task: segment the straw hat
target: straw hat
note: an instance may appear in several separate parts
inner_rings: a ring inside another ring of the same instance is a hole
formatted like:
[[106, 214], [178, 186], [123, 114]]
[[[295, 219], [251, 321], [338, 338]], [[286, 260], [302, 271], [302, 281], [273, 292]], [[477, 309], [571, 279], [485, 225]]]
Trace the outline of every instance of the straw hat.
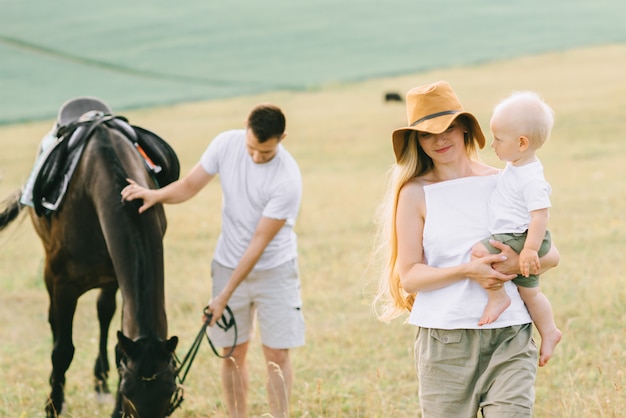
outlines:
[[407, 116], [409, 126], [395, 130], [392, 135], [393, 149], [398, 161], [405, 145], [405, 133], [411, 131], [419, 131], [437, 134], [444, 132], [457, 117], [465, 114], [472, 125], [472, 132], [479, 147], [483, 148], [485, 144], [485, 138], [477, 120], [471, 113], [465, 111], [460, 101], [451, 86], [446, 81], [439, 81], [434, 83], [414, 88], [408, 91], [406, 96]]
[[65, 126], [79, 119], [84, 114], [90, 111], [98, 111], [107, 114], [111, 114], [112, 111], [107, 104], [97, 97], [76, 97], [65, 102], [58, 111], [57, 122], [58, 126]]

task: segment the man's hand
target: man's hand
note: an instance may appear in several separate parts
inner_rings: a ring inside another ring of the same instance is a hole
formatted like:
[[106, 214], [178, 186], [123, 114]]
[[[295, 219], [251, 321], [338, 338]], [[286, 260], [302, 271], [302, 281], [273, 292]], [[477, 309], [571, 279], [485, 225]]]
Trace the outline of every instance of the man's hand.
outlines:
[[[209, 324], [210, 327], [214, 326], [215, 324], [222, 316], [228, 300], [221, 294], [211, 300], [208, 307], [207, 307], [206, 311], [211, 317]], [[207, 318], [206, 313], [203, 316], [203, 321], [206, 322]]]
[[154, 190], [145, 188], [141, 186], [133, 180], [128, 178], [129, 179], [125, 179], [130, 183], [121, 191], [122, 201], [130, 201], [138, 199], [143, 199], [143, 204], [139, 208], [139, 213], [143, 213], [158, 202], [154, 195], [155, 195]]

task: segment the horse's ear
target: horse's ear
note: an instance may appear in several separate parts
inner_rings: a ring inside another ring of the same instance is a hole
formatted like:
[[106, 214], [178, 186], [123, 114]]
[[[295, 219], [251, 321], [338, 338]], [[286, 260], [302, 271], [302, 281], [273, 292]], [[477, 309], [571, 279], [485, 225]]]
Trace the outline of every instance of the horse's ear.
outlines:
[[131, 339], [127, 337], [119, 330], [117, 331], [118, 345], [122, 353], [129, 357], [132, 357], [133, 347], [134, 349], [134, 343]]
[[173, 353], [175, 350], [177, 346], [178, 342], [178, 337], [176, 336], [174, 336], [170, 338], [170, 339], [166, 341], [166, 345], [165, 346], [168, 353]]

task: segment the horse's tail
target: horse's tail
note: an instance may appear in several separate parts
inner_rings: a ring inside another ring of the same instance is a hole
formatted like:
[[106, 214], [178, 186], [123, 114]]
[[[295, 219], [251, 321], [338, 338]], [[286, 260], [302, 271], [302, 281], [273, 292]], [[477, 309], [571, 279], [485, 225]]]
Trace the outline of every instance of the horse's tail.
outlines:
[[20, 201], [22, 193], [22, 190], [17, 190], [3, 201], [0, 204], [0, 232], [4, 229], [13, 221], [20, 215], [25, 206]]

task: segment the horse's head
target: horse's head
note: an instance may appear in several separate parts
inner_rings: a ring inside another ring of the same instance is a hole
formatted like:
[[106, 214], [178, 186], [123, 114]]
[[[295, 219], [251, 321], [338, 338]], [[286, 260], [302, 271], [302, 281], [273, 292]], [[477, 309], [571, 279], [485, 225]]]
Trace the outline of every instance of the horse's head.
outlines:
[[118, 331], [118, 342], [121, 355], [119, 370], [120, 376], [119, 390], [118, 394], [121, 398], [122, 416], [138, 418], [162, 418], [168, 416], [170, 408], [170, 400], [177, 388], [176, 381], [177, 372], [173, 358], [173, 354], [179, 340], [175, 335], [165, 342], [155, 337], [143, 337], [133, 341]]

